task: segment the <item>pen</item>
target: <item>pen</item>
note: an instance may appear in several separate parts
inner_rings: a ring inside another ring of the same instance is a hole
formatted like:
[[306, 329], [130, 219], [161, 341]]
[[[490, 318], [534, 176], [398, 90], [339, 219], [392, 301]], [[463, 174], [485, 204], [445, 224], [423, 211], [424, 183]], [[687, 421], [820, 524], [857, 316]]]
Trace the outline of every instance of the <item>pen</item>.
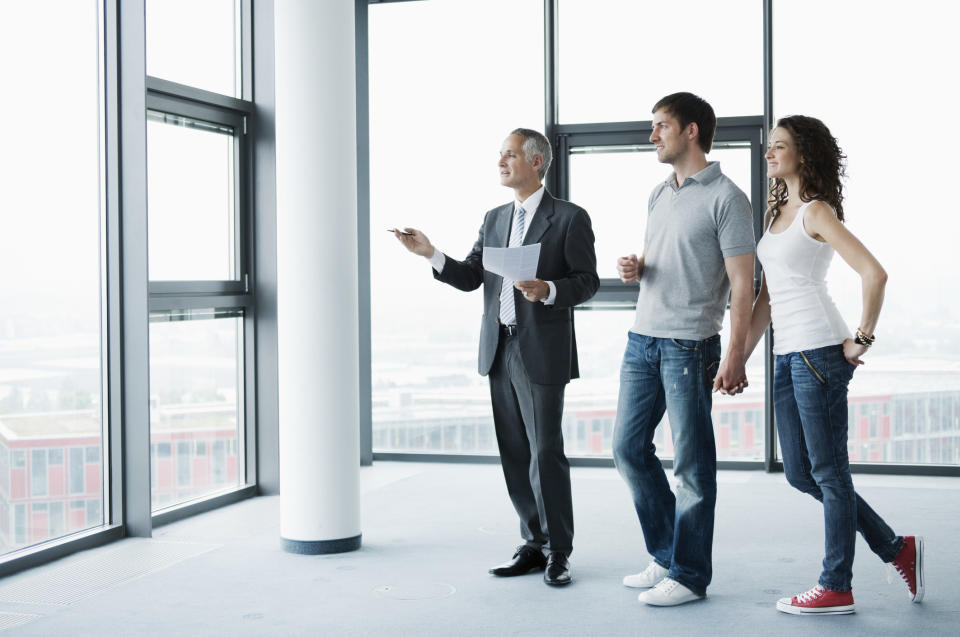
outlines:
[[387, 229], [387, 231], [392, 233], [394, 232], [398, 232], [402, 235], [407, 236], [412, 236], [413, 233], [407, 232], [402, 230], [394, 229]]

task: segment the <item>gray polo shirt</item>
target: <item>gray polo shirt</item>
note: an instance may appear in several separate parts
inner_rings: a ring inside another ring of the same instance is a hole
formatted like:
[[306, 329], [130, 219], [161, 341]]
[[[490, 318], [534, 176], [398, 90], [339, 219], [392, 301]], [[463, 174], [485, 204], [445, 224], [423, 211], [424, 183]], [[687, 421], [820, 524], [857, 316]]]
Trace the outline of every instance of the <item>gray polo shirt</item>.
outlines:
[[730, 287], [724, 264], [724, 258], [755, 252], [755, 244], [751, 207], [747, 197], [730, 179], [721, 173], [719, 162], [710, 162], [707, 167], [689, 178], [677, 188], [675, 174], [655, 187], [649, 198], [645, 245], [645, 264], [640, 283], [635, 323], [631, 331], [653, 337], [701, 340], [720, 332]]

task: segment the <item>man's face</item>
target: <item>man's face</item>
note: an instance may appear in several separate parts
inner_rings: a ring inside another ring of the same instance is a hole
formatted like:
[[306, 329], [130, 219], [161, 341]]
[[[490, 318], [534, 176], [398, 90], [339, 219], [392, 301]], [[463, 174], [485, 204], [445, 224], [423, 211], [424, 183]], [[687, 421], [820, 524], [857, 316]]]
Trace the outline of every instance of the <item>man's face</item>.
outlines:
[[664, 109], [659, 109], [653, 115], [653, 129], [649, 139], [656, 146], [658, 160], [662, 163], [675, 164], [677, 160], [684, 156], [689, 148], [690, 142], [687, 136], [681, 128], [678, 120], [671, 114]]
[[524, 140], [521, 136], [512, 134], [505, 139], [501, 147], [498, 165], [501, 184], [507, 187], [516, 188], [539, 183], [538, 168], [541, 159], [537, 155], [534, 162], [528, 161], [522, 148]]

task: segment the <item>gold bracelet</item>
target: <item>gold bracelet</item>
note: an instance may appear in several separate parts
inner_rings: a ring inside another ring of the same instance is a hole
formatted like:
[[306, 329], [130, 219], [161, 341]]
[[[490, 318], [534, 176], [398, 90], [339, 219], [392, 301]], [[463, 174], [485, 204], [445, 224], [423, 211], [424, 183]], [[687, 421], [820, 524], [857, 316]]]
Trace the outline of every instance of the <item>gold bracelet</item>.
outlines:
[[859, 326], [856, 331], [855, 342], [869, 348], [869, 347], [873, 345], [875, 341], [875, 335], [866, 335]]

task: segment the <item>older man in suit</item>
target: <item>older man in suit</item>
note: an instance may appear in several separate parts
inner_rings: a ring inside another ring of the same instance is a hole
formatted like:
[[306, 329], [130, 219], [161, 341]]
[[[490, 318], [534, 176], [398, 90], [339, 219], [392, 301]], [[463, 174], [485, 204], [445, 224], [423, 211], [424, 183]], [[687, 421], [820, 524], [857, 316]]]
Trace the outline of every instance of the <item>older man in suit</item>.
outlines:
[[[489, 570], [496, 576], [513, 576], [544, 569], [544, 582], [557, 587], [571, 582], [568, 556], [572, 552], [573, 521], [569, 465], [564, 453], [561, 426], [565, 385], [578, 373], [573, 307], [593, 297], [599, 285], [591, 220], [584, 209], [549, 195], [542, 183], [553, 156], [548, 139], [538, 132], [523, 128], [512, 131], [502, 144], [498, 165], [501, 184], [514, 190], [515, 200], [486, 212], [477, 241], [463, 261], [453, 260], [435, 248], [421, 231], [406, 227], [407, 235], [395, 230], [396, 237], [412, 252], [430, 260], [435, 278], [466, 292], [484, 286], [484, 302], [479, 355], [479, 373], [489, 377], [496, 434], [508, 492], [520, 519], [523, 544], [510, 561]], [[513, 282], [482, 268], [483, 247], [513, 247], [541, 243], [536, 280]]]

